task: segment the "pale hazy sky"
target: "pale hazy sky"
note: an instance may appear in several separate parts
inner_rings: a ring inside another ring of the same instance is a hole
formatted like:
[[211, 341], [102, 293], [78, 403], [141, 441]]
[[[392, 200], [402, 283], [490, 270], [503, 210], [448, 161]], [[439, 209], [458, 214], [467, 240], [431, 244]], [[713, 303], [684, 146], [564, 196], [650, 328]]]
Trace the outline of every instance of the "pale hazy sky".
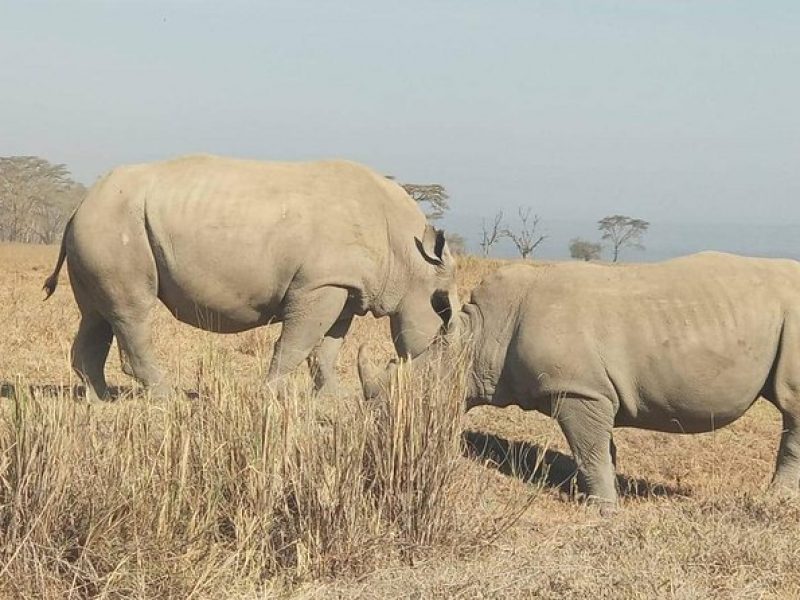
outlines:
[[339, 156], [359, 160], [405, 181], [443, 183], [451, 193], [453, 212], [472, 217], [529, 203], [545, 219], [595, 219], [618, 211], [655, 222], [720, 220], [800, 224], [800, 1], [703, 1], [430, 1], [154, 2], [0, 1], [0, 155], [35, 154], [66, 165], [86, 184], [111, 166], [199, 151], [280, 160]]

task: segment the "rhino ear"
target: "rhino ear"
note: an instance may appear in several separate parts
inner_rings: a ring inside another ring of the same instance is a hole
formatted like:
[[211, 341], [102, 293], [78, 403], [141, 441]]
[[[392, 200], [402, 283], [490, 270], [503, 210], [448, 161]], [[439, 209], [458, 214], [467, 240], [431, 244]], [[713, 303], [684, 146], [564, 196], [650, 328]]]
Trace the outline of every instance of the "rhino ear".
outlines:
[[436, 229], [428, 223], [427, 225], [422, 240], [415, 238], [415, 242], [418, 249], [426, 261], [436, 266], [443, 266], [446, 259], [446, 244], [444, 232]]

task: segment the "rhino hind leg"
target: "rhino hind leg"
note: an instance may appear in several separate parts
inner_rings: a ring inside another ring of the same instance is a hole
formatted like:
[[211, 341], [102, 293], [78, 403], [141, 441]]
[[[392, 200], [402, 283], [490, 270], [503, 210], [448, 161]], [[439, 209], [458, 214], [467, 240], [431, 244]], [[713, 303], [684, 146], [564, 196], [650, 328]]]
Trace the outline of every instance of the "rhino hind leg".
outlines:
[[783, 429], [776, 464], [776, 468], [770, 485], [777, 490], [788, 490], [797, 491], [800, 480], [800, 430], [796, 417], [783, 413]]
[[125, 373], [134, 377], [153, 395], [159, 397], [167, 396], [171, 391], [165, 380], [164, 372], [159, 368], [153, 350], [149, 314], [149, 310], [135, 318], [118, 318], [113, 324], [113, 330], [118, 342], [123, 369]]
[[617, 504], [617, 486], [615, 468], [616, 451], [613, 445], [612, 435], [614, 420], [614, 412], [612, 404], [609, 400], [566, 396], [557, 400], [557, 409], [554, 414], [566, 438], [572, 452], [585, 487], [588, 501], [599, 506], [603, 514], [611, 513]]
[[309, 367], [314, 383], [314, 390], [321, 395], [336, 395], [340, 392], [338, 377], [336, 370], [336, 362], [343, 343], [352, 321], [352, 314], [339, 318], [328, 331], [321, 342], [312, 352], [308, 359]]
[[779, 395], [774, 397], [766, 396], [769, 400], [773, 402], [782, 413], [782, 433], [776, 461], [776, 465], [771, 484], [772, 488], [778, 491], [788, 491], [797, 492], [800, 481], [800, 389], [794, 394]]
[[72, 367], [83, 381], [86, 388], [86, 397], [90, 400], [103, 399], [107, 397], [108, 391], [104, 373], [104, 368], [113, 336], [112, 328], [109, 322], [97, 313], [91, 312], [83, 312], [78, 330], [71, 349], [71, 357]]
[[790, 491], [796, 494], [800, 485], [800, 314], [790, 313], [785, 317], [776, 362], [773, 366], [767, 385], [762, 392], [763, 396], [777, 407], [781, 413], [783, 424], [781, 438], [771, 487], [778, 491]]

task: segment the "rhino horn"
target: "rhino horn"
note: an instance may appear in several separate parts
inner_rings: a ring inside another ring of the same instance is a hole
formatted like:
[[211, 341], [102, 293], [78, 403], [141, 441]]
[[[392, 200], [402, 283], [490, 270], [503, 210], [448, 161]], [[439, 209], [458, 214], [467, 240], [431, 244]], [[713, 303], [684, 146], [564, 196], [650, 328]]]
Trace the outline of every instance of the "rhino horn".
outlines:
[[368, 344], [363, 344], [359, 347], [358, 356], [358, 372], [364, 397], [367, 400], [373, 399], [379, 396], [383, 388], [385, 388], [385, 383], [388, 379], [388, 369], [385, 373], [381, 373], [379, 369], [373, 365], [371, 361], [368, 357], [370, 349]]

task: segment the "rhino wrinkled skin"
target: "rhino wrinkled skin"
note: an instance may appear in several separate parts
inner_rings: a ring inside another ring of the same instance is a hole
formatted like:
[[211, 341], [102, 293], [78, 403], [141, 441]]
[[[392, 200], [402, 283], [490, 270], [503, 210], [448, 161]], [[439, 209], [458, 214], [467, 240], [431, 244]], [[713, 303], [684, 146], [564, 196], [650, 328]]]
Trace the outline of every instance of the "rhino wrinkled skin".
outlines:
[[104, 367], [112, 337], [116, 335], [124, 371], [158, 393], [167, 393], [168, 385], [153, 356], [150, 329], [151, 310], [159, 300], [181, 321], [212, 332], [238, 332], [274, 322], [284, 323], [269, 369], [268, 381], [275, 381], [309, 358], [317, 389], [335, 390], [335, 360], [354, 315], [389, 316], [397, 353], [413, 356], [424, 350], [440, 327], [454, 292], [452, 259], [441, 234], [429, 226], [415, 202], [395, 183], [359, 164], [343, 161], [279, 163], [194, 155], [174, 160], [116, 168], [96, 183], [67, 225], [56, 270], [44, 284], [48, 295], [53, 293], [65, 257], [81, 321], [72, 349], [72, 365], [85, 381], [90, 398], [107, 394]]
[[[702, 253], [659, 263], [620, 266], [580, 263], [505, 266], [485, 279], [454, 319], [447, 337], [411, 364], [428, 360], [435, 348], [448, 353], [466, 343], [471, 355], [465, 405], [519, 406], [553, 416], [562, 428], [591, 497], [608, 507], [617, 504], [613, 427], [630, 427], [677, 433], [709, 432], [735, 421], [761, 396], [776, 406], [783, 416], [783, 430], [772, 486], [797, 491], [800, 478], [800, 263], [790, 260], [749, 258], [720, 253]], [[366, 397], [376, 396], [387, 384], [388, 370], [376, 376], [362, 352], [358, 360]]]

